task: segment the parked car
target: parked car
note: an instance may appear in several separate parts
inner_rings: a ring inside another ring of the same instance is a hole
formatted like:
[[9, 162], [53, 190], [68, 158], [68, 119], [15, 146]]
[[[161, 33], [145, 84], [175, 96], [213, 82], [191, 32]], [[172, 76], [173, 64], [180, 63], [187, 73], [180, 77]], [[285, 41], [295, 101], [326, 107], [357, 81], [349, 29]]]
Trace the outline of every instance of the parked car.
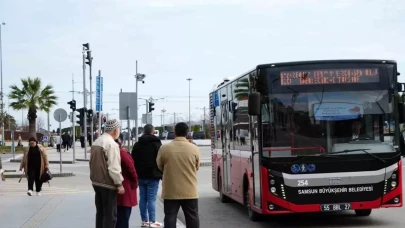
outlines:
[[197, 140], [200, 139], [206, 139], [204, 131], [197, 131], [193, 132], [189, 132], [188, 137], [187, 135], [187, 139], [192, 139], [196, 140], [197, 138]]

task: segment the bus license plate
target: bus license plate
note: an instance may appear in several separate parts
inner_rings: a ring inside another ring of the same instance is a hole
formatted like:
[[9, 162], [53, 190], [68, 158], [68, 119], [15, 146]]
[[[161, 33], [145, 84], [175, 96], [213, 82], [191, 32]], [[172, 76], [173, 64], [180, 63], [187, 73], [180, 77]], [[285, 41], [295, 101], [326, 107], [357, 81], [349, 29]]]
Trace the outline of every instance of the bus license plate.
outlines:
[[343, 204], [322, 204], [321, 207], [321, 211], [337, 211], [350, 210], [351, 208], [351, 204], [345, 203]]

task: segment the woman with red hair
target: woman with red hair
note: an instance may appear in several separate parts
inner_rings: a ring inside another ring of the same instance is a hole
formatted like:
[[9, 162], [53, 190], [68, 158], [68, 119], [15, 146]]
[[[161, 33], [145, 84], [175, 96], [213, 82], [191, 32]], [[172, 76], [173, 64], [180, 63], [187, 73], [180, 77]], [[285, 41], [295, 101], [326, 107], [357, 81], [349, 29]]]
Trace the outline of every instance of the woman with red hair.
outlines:
[[122, 183], [125, 190], [125, 194], [119, 194], [117, 197], [117, 219], [116, 228], [129, 228], [129, 221], [133, 207], [138, 205], [137, 194], [138, 183], [138, 179], [136, 171], [132, 157], [122, 145], [122, 139], [121, 137], [116, 140], [120, 148], [121, 163], [122, 173], [124, 180]]

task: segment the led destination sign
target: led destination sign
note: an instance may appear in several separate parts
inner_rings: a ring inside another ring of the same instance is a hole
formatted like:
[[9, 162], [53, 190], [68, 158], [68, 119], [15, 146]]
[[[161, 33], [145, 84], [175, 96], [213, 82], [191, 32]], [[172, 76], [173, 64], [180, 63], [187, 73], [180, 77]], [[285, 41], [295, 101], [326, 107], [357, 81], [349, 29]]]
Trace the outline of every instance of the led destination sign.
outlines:
[[345, 84], [368, 83], [374, 83], [379, 82], [379, 68], [360, 68], [358, 69], [329, 69], [319, 70], [297, 71], [284, 71], [280, 72], [280, 82], [282, 86], [308, 85], [325, 84]]

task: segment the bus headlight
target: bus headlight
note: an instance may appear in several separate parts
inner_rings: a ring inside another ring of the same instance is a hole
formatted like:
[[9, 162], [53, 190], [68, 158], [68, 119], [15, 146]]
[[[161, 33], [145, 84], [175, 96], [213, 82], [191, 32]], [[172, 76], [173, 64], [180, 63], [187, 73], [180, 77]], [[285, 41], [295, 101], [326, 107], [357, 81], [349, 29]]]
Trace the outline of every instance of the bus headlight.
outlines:
[[396, 173], [393, 173], [391, 177], [392, 179], [396, 179], [397, 175], [396, 177]]
[[275, 187], [271, 187], [270, 191], [272, 192], [270, 193], [274, 193], [272, 194], [276, 193], [276, 188]]
[[271, 185], [275, 185], [275, 180], [273, 179], [271, 179], [270, 182]]
[[397, 185], [396, 181], [392, 181], [391, 184], [392, 188], [395, 188]]

